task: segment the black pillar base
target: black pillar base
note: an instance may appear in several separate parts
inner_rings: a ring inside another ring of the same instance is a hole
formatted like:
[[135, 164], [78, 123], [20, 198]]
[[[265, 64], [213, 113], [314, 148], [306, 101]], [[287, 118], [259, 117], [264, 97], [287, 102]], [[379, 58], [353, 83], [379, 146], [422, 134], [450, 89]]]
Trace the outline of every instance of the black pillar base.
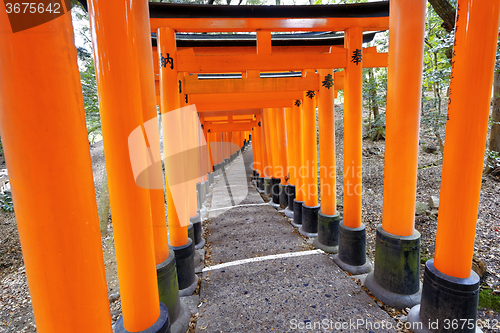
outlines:
[[292, 222], [292, 225], [296, 227], [301, 227], [302, 225], [302, 209], [304, 201], [297, 201], [295, 198], [294, 200], [294, 205], [293, 203], [294, 211], [294, 218]]
[[340, 267], [344, 270], [354, 275], [367, 273], [371, 271], [372, 267], [371, 263], [366, 257], [366, 230], [363, 223], [359, 228], [351, 228], [347, 227], [341, 222], [339, 225], [339, 253], [335, 255], [333, 259], [337, 264]]
[[284, 185], [280, 184], [279, 187], [279, 199], [280, 207], [284, 209], [288, 206], [288, 198], [287, 189], [288, 185]]
[[210, 188], [208, 178], [207, 179], [204, 183], [205, 191], [204, 189], [205, 195], [205, 199], [208, 199], [210, 196]]
[[194, 229], [193, 224], [191, 221], [190, 224], [188, 226], [188, 239], [189, 237], [192, 241], [194, 245]]
[[[411, 309], [407, 320], [415, 326], [420, 322], [422, 327], [412, 331], [417, 332], [465, 332], [469, 333], [482, 331], [476, 325], [480, 286], [480, 281], [479, 277], [473, 270], [468, 278], [457, 278], [449, 276], [439, 271], [434, 265], [434, 258], [426, 262], [422, 292], [421, 304], [417, 305]], [[452, 325], [458, 322], [458, 327]]]
[[311, 207], [305, 205], [304, 202], [302, 209], [302, 225], [299, 229], [299, 232], [303, 235], [309, 237], [318, 237], [318, 214], [320, 209], [320, 205], [315, 206]]
[[[197, 188], [199, 199], [202, 204], [206, 199], [206, 189], [204, 181], [199, 183], [197, 183]], [[199, 184], [199, 187], [198, 185]]]
[[266, 196], [271, 196], [271, 179], [269, 178], [264, 178], [264, 192]]
[[197, 183], [196, 185], [197, 203], [197, 208], [198, 210], [202, 208], [202, 205], [203, 201], [201, 195], [201, 183]]
[[394, 308], [403, 309], [414, 306], [420, 303], [421, 294], [420, 281], [420, 233], [414, 229], [414, 235], [408, 236], [399, 236], [388, 233], [382, 228], [382, 223], [377, 228], [374, 271], [367, 276], [365, 284], [368, 289], [382, 302]]
[[180, 302], [178, 282], [175, 255], [173, 250], [169, 250], [169, 256], [163, 263], [156, 265], [159, 296], [160, 302], [166, 305], [168, 309], [168, 315], [171, 325], [170, 329], [172, 333], [185, 332], [189, 326], [191, 314], [189, 310], [182, 306]]
[[[190, 218], [191, 224], [192, 222], [194, 234], [192, 240], [193, 240], [195, 245], [195, 249], [201, 249], [205, 244], [205, 239], [203, 239], [203, 232], [201, 218], [199, 211], [198, 211], [197, 215], [193, 217]], [[188, 231], [189, 233], [189, 228]]]
[[258, 177], [258, 173], [257, 170], [254, 169], [253, 172], [253, 176], [252, 180], [255, 181], [256, 181], [257, 177]]
[[177, 273], [179, 285], [179, 295], [184, 296], [192, 295], [196, 288], [198, 278], [195, 274], [194, 259], [194, 245], [191, 239], [189, 237], [187, 244], [177, 247], [171, 246], [171, 249], [174, 251], [175, 255], [177, 269]]
[[[138, 332], [134, 331], [136, 333], [170, 333], [170, 323], [168, 310], [164, 303], [160, 303], [160, 315], [157, 321], [153, 325], [146, 329]], [[131, 333], [124, 328], [123, 317], [121, 316], [116, 323], [114, 329], [114, 333]]]
[[280, 190], [279, 187], [281, 179], [279, 178], [273, 178], [275, 177], [271, 178], [271, 184], [272, 202], [273, 206], [279, 206], [280, 203], [279, 198], [279, 194]]
[[263, 191], [264, 193], [264, 178], [262, 177], [258, 177], [257, 180], [257, 187], [258, 191], [262, 193]]
[[313, 246], [326, 252], [335, 254], [338, 253], [339, 245], [339, 232], [340, 214], [330, 215], [325, 215], [320, 212], [318, 214], [318, 236], [313, 242]]
[[294, 209], [293, 204], [294, 206], [295, 192], [295, 186], [290, 184], [287, 187], [286, 185], [285, 191], [288, 197], [288, 206], [289, 207], [285, 208], [285, 215], [290, 218], [294, 218]]

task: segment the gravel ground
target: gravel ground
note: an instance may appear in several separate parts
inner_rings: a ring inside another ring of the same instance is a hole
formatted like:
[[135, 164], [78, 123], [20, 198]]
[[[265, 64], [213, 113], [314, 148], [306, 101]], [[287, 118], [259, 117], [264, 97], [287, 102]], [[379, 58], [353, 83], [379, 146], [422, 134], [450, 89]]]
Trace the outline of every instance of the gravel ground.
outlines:
[[[13, 213], [0, 212], [0, 332], [36, 332], [27, 282], [25, 273], [15, 217]], [[483, 178], [479, 208], [475, 250], [475, 256], [486, 265], [487, 272], [484, 279], [484, 285], [488, 285], [500, 293], [500, 245], [497, 240], [500, 227], [500, 180], [488, 176]], [[374, 142], [363, 140], [363, 221], [367, 228], [367, 247], [369, 256], [373, 259], [374, 251], [375, 228], [382, 220], [384, 141]], [[417, 201], [427, 202], [431, 195], [439, 196], [441, 173], [441, 154], [430, 154], [420, 151], [417, 190]], [[103, 249], [110, 300], [110, 306], [113, 322], [119, 317], [121, 310], [111, 220], [108, 224], [108, 234], [102, 238]], [[428, 258], [433, 257], [436, 226], [435, 214], [416, 216], [416, 228], [421, 234], [422, 256]], [[337, 189], [338, 203], [342, 203], [342, 185], [343, 148], [342, 107], [336, 107], [336, 125]], [[96, 195], [98, 200], [105, 168], [102, 141], [91, 147]], [[477, 314], [480, 319], [500, 319], [500, 313], [481, 309]], [[401, 313], [382, 305], [394, 317], [406, 315], [405, 310]], [[0, 168], [5, 168], [0, 159]], [[495, 330], [482, 330], [489, 333]], [[433, 144], [430, 140], [426, 144]], [[342, 206], [338, 208], [342, 213]]]

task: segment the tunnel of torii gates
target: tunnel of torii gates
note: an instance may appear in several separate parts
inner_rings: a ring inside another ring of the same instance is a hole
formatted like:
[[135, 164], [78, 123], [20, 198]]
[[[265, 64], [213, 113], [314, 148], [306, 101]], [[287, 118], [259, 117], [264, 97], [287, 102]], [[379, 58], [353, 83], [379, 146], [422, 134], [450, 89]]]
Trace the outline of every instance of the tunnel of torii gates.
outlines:
[[[419, 280], [419, 234], [414, 227], [414, 218], [426, 0], [311, 6], [215, 6], [164, 4], [141, 1], [90, 1], [88, 7], [92, 34], [122, 308], [122, 313], [114, 332], [180, 332], [188, 320], [178, 298], [193, 292], [197, 280], [193, 267], [194, 245], [203, 246], [199, 208], [208, 187], [252, 140], [255, 183], [258, 190], [272, 196], [272, 204], [283, 207], [305, 236], [316, 237], [315, 246], [335, 254], [336, 264], [353, 274], [370, 272], [365, 284], [382, 302], [398, 308], [412, 307], [408, 321], [428, 323], [437, 319], [467, 319], [467, 326], [460, 331], [474, 332], [480, 280], [471, 267], [498, 26], [500, 1], [459, 0], [441, 187], [440, 204], [434, 259], [426, 262], [423, 287]], [[0, 83], [0, 125], [35, 318], [38, 332], [112, 332], [91, 165], [70, 13], [60, 15], [45, 23], [14, 33], [3, 3], [0, 8]], [[365, 255], [365, 229], [361, 219], [362, 67], [387, 67], [388, 71], [383, 222], [377, 229], [374, 270]], [[168, 212], [168, 239], [163, 189], [138, 187], [129, 152], [131, 133], [142, 133], [137, 152], [150, 177], [161, 179], [161, 167], [152, 149], [159, 146], [158, 126], [149, 127], [149, 119], [157, 124], [157, 104], [164, 119], [172, 116], [174, 127], [163, 122], [165, 165]], [[344, 143], [343, 218], [337, 213], [335, 193], [334, 96], [337, 89], [344, 89]], [[389, 29], [389, 54], [362, 47], [364, 38], [370, 40], [375, 32]], [[197, 175], [180, 186], [171, 176], [179, 160], [196, 165]], [[173, 187], [187, 187], [180, 204], [174, 204]], [[257, 33], [232, 37], [201, 34], [217, 32]], [[316, 137], [316, 107], [319, 121], [319, 167]], [[169, 157], [184, 151], [196, 151], [176, 160]], [[318, 167], [320, 172], [320, 189], [316, 188]]]

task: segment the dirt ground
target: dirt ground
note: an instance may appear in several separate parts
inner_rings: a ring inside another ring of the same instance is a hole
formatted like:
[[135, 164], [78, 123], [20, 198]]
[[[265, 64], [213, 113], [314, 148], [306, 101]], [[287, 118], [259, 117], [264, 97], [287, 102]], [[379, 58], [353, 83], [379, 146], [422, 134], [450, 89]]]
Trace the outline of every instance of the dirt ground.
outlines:
[[[36, 332], [36, 330], [17, 228], [15, 213], [0, 212], [0, 332]], [[500, 245], [498, 241], [500, 226], [500, 180], [486, 175], [483, 179], [479, 207], [475, 251], [475, 257], [485, 264], [487, 272], [484, 278], [484, 286], [488, 286], [500, 293]], [[385, 141], [374, 142], [363, 140], [363, 206], [362, 217], [367, 229], [367, 246], [368, 254], [373, 260], [375, 248], [374, 243], [376, 226], [382, 221], [382, 212], [384, 157]], [[419, 164], [416, 201], [428, 202], [430, 195], [439, 196], [442, 158], [439, 152], [435, 154], [425, 153], [422, 148], [419, 152]], [[102, 240], [111, 311], [113, 323], [121, 313], [118, 282], [111, 220], [108, 224], [108, 234]], [[415, 227], [422, 234], [421, 246], [421, 257], [426, 258], [433, 258], [437, 210], [415, 217]], [[342, 188], [343, 146], [342, 107], [336, 107], [337, 193], [340, 213], [342, 211]], [[102, 141], [91, 147], [96, 194], [98, 200], [105, 168]], [[500, 313], [489, 310], [479, 310], [478, 315], [479, 319], [500, 319]], [[404, 316], [407, 312], [400, 313], [382, 305], [392, 316]], [[425, 139], [425, 145], [433, 145], [432, 139]], [[0, 158], [0, 169], [5, 167]]]

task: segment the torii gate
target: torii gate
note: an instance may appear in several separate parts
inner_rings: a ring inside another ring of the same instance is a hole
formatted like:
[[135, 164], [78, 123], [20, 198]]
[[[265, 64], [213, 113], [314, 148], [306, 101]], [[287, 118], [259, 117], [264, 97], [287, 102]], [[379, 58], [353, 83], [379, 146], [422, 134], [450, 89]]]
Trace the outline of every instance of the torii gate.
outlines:
[[[112, 332], [88, 147], [70, 13], [54, 16], [49, 24], [39, 24], [25, 31], [13, 32], [5, 6], [0, 6], [0, 82], [8, 82], [0, 91], [0, 127], [12, 179], [12, 190], [23, 251], [37, 327], [40, 333], [84, 332]], [[154, 75], [149, 32], [160, 30], [160, 46], [175, 52], [175, 38], [172, 30], [202, 32], [330, 30], [334, 28], [347, 31], [347, 51], [360, 50], [360, 29], [388, 29], [389, 17], [376, 17], [388, 4], [380, 3], [335, 6], [275, 7], [198, 6], [151, 4], [151, 22], [145, 2], [129, 1], [120, 6], [110, 1], [91, 0], [89, 8], [93, 36], [110, 193], [123, 316], [117, 330], [165, 332], [170, 328], [164, 298], [179, 299], [175, 285], [159, 298], [155, 264], [166, 265], [170, 257], [164, 223], [152, 219], [160, 215], [164, 200], [150, 191], [137, 187], [133, 180], [127, 143], [129, 134], [155, 113]], [[467, 320], [467, 331], [475, 331], [479, 278], [470, 271], [488, 118], [488, 109], [498, 32], [500, 1], [459, 0], [452, 84], [454, 95], [451, 100], [448, 120], [435, 260], [427, 261], [421, 309], [413, 308], [408, 320], [426, 322], [453, 317]], [[384, 191], [384, 220], [377, 233], [375, 276], [366, 280], [384, 284], [381, 289], [372, 283], [369, 287], [380, 298], [400, 287], [407, 299], [419, 273], [402, 269], [400, 265], [409, 265], [402, 258], [410, 258], [418, 266], [418, 243], [413, 223], [422, 61], [425, 0], [392, 0], [389, 54], [399, 54], [389, 58], [387, 132]], [[360, 65], [346, 64], [346, 115], [356, 116], [360, 100], [359, 82], [350, 78], [359, 75]], [[177, 77], [162, 68], [162, 112], [178, 108]], [[42, 163], [35, 169], [31, 163], [47, 159], [47, 147], [51, 147], [50, 156], [61, 168]], [[303, 109], [307, 131], [311, 126], [311, 104]], [[340, 248], [352, 249], [342, 235], [347, 229], [341, 229]], [[54, 195], [45, 195], [48, 179]], [[391, 256], [386, 245], [394, 246], [396, 258]], [[261, 52], [254, 60], [260, 61], [269, 55]], [[68, 274], [68, 263], [72, 263], [72, 274]], [[356, 237], [365, 231], [358, 227]], [[41, 106], [51, 112], [40, 112]], [[68, 298], [68, 289], [75, 296]], [[77, 275], [78, 287], [73, 283]]]
[[[157, 44], [158, 58], [154, 63], [159, 64], [159, 84], [161, 111], [166, 112], [188, 102], [200, 106], [200, 111], [230, 110], [269, 107], [270, 101], [277, 101], [277, 107], [291, 107], [296, 100], [303, 100], [303, 106], [295, 110], [297, 123], [303, 122], [303, 129], [297, 133], [303, 154], [296, 159], [296, 166], [311, 165], [303, 179], [303, 184], [298, 184], [297, 198], [294, 202], [294, 216], [304, 216], [302, 231], [308, 235], [317, 234], [319, 205], [317, 188], [316, 117], [314, 93], [302, 90], [309, 81], [318, 91], [322, 91], [320, 80], [333, 76], [333, 68], [338, 67], [346, 68], [346, 110], [345, 158], [349, 168], [361, 168], [361, 98], [363, 55], [363, 30], [384, 30], [388, 28], [388, 18], [387, 3], [376, 3], [364, 7], [379, 10], [376, 14], [350, 13], [348, 19], [344, 13], [324, 11], [321, 18], [307, 16], [312, 7], [300, 12], [298, 7], [271, 8], [264, 19], [257, 8], [246, 18], [239, 13], [236, 19], [231, 16], [231, 8], [221, 17], [213, 17], [208, 7], [200, 7], [204, 12], [193, 10], [188, 18], [175, 18], [175, 7], [151, 4], [151, 23], [153, 33], [157, 27]], [[257, 33], [256, 46], [252, 52], [221, 54], [197, 54], [194, 49], [177, 50], [175, 32], [195, 32], [200, 31], [213, 32], [236, 31], [253, 31]], [[345, 30], [345, 47], [330, 47], [327, 52], [279, 53], [273, 53], [271, 31], [298, 31]], [[285, 177], [276, 175], [278, 160], [273, 149], [284, 136], [284, 113], [272, 115], [270, 110], [261, 115], [259, 120], [264, 126], [261, 143], [272, 142], [267, 151], [267, 165], [272, 166], [270, 175], [274, 185]], [[361, 192], [344, 196], [344, 234], [357, 233], [361, 225]], [[222, 92], [215, 94], [204, 94], [197, 78], [190, 79], [189, 74], [208, 73], [230, 73], [243, 72], [242, 81], [229, 81], [217, 85]], [[340, 255], [340, 261], [367, 268], [364, 248], [365, 238], [364, 234], [354, 242], [349, 240]], [[273, 87], [273, 81], [260, 77], [260, 72], [285, 71], [302, 70], [304, 78], [291, 79], [288, 90], [279, 89], [280, 85]], [[327, 225], [338, 224], [340, 219], [336, 211], [335, 191], [330, 191], [322, 197], [323, 214]], [[328, 86], [320, 95], [320, 108], [327, 110], [325, 114], [333, 114], [333, 88]], [[331, 121], [321, 130], [322, 144], [331, 147], [334, 140], [334, 119], [328, 115]], [[373, 49], [364, 56], [368, 66], [386, 66], [387, 54], [377, 54]], [[346, 173], [345, 185], [355, 189], [361, 186], [361, 175]], [[329, 189], [335, 189], [335, 172], [333, 177], [328, 175], [322, 178], [323, 183], [334, 183]], [[274, 124], [281, 129], [279, 138], [270, 127]], [[321, 161], [327, 161], [327, 167], [334, 165], [331, 158], [322, 157]], [[181, 91], [190, 97], [186, 99], [178, 97]], [[228, 123], [223, 129], [229, 130], [236, 125]], [[291, 12], [285, 17], [281, 16], [288, 8]], [[325, 148], [324, 155], [334, 155]], [[320, 69], [318, 76], [312, 69]], [[291, 15], [301, 19], [290, 19]], [[302, 177], [296, 177], [299, 183]]]

